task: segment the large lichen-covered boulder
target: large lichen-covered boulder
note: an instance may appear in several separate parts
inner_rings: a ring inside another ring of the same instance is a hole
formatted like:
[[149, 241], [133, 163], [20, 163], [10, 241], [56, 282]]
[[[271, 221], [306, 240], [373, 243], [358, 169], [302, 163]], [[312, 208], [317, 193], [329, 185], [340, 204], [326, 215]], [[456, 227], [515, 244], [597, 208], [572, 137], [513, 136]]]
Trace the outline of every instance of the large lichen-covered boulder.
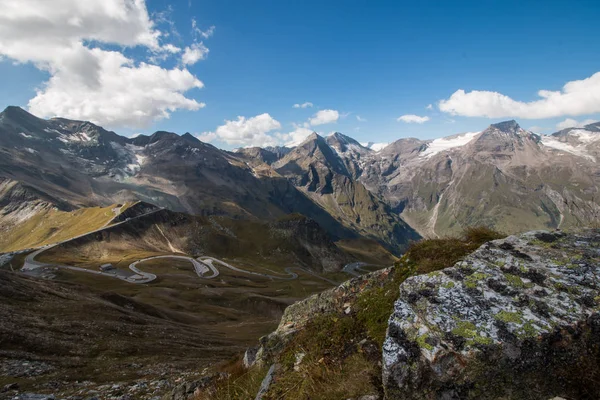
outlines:
[[390, 399], [546, 399], [558, 396], [570, 399], [600, 399], [600, 230], [588, 230], [570, 234], [539, 231], [489, 242], [453, 267], [437, 272], [410, 278], [400, 286], [400, 294], [390, 319], [383, 351], [383, 380], [386, 396]]

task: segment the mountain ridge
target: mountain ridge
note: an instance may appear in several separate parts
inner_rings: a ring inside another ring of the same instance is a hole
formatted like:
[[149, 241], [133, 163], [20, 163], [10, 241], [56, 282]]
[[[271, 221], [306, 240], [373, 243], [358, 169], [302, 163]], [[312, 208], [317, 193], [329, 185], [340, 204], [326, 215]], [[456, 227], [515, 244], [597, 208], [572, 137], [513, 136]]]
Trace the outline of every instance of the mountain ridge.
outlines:
[[254, 147], [228, 152], [201, 141], [189, 133], [181, 135], [163, 130], [129, 139], [90, 123], [59, 118], [48, 120], [40, 119], [17, 107], [8, 107], [0, 115], [0, 153], [6, 156], [0, 162], [0, 176], [34, 187], [54, 198], [62, 199], [77, 207], [140, 200], [186, 212], [207, 215], [228, 215], [238, 218], [276, 218], [291, 212], [301, 212], [314, 219], [336, 238], [367, 237], [393, 248], [401, 248], [419, 235], [434, 236], [450, 234], [472, 224], [484, 224], [510, 233], [533, 229], [580, 226], [586, 221], [597, 221], [600, 214], [599, 193], [600, 122], [581, 128], [569, 128], [550, 135], [539, 135], [521, 128], [515, 120], [496, 123], [479, 132], [469, 132], [436, 139], [400, 138], [376, 152], [339, 131], [325, 137], [313, 132], [299, 146], [266, 148]]
[[[356, 238], [366, 234], [351, 224], [338, 220], [312, 198], [265, 164], [248, 162], [248, 154], [227, 152], [199, 140], [190, 134], [179, 135], [173, 132], [159, 131], [152, 134], [128, 138], [89, 123], [58, 118], [47, 120], [40, 119], [19, 108], [11, 107], [0, 114], [0, 153], [5, 155], [0, 162], [0, 176], [34, 187], [49, 196], [63, 200], [75, 207], [87, 207], [140, 200], [181, 212], [204, 215], [227, 215], [235, 218], [260, 219], [275, 219], [294, 212], [299, 212], [317, 221], [335, 240]], [[414, 234], [399, 218], [385, 222], [386, 229], [368, 232], [368, 238], [377, 240], [397, 253]], [[336, 173], [348, 175], [341, 160], [320, 135], [313, 151], [323, 153], [324, 160], [336, 162]], [[275, 160], [289, 156], [290, 152], [280, 148], [268, 152]]]

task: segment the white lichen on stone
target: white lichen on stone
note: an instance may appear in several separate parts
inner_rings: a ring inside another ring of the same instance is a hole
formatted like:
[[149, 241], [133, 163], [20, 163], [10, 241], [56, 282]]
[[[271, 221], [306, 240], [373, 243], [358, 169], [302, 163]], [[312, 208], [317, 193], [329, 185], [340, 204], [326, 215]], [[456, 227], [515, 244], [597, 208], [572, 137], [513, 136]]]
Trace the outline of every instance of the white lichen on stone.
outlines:
[[520, 344], [528, 340], [536, 340], [560, 328], [570, 327], [583, 322], [599, 311], [600, 291], [600, 253], [598, 246], [600, 235], [597, 231], [586, 231], [578, 235], [538, 231], [491, 242], [485, 245], [453, 267], [436, 273], [411, 277], [400, 286], [400, 294], [389, 322], [388, 332], [383, 349], [383, 378], [386, 386], [402, 389], [418, 386], [418, 381], [434, 375], [441, 380], [458, 376], [468, 360], [491, 348], [502, 349], [509, 358], [519, 357]]

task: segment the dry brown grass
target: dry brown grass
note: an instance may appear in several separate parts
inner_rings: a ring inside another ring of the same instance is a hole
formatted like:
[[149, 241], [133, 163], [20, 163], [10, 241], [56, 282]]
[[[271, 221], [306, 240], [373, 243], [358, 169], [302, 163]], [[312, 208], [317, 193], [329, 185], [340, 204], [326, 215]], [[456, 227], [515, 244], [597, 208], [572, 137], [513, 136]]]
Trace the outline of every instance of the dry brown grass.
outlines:
[[[107, 207], [97, 207], [85, 208], [70, 212], [66, 212], [52, 209], [42, 211], [12, 229], [0, 238], [0, 252], [7, 252], [41, 246], [58, 242], [96, 230], [104, 226], [116, 216], [112, 209], [118, 205], [112, 205]], [[124, 210], [135, 203], [126, 203], [122, 209]]]
[[220, 370], [228, 375], [227, 379], [217, 380], [214, 384], [199, 391], [193, 397], [194, 400], [219, 400], [242, 399], [253, 399], [258, 391], [267, 369], [265, 368], [254, 368], [249, 370], [244, 368], [240, 355], [221, 366]]
[[483, 244], [489, 241], [505, 237], [506, 236], [487, 227], [471, 227], [466, 229], [460, 237], [450, 237], [434, 239], [427, 239], [412, 243], [400, 262], [401, 267], [406, 262], [416, 267], [415, 273], [419, 274], [428, 273], [452, 266], [461, 259], [475, 250]]

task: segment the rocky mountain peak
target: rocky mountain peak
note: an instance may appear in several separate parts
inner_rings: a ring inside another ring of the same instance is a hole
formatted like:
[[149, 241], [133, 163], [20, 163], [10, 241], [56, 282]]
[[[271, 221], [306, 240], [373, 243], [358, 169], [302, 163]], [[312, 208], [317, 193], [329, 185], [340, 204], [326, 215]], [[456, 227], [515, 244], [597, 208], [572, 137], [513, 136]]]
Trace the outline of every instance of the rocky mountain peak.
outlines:
[[304, 139], [304, 140], [300, 145], [300, 146], [305, 143], [316, 141], [322, 141], [324, 140], [322, 136], [315, 132], [312, 133]]
[[487, 129], [495, 129], [503, 132], [510, 133], [516, 133], [522, 130], [518, 123], [514, 120], [510, 120], [494, 124], [491, 124], [489, 128]]
[[600, 120], [599, 122], [595, 122], [587, 125], [586, 124], [584, 128], [589, 131], [596, 132], [600, 132]]
[[149, 136], [147, 135], [140, 135], [132, 139], [132, 144], [139, 146], [143, 146], [157, 142], [164, 139], [171, 139], [171, 140], [175, 139], [180, 136], [175, 133], [163, 131], [158, 131]]
[[23, 116], [27, 116], [35, 118], [33, 115], [26, 111], [22, 108], [17, 106], [8, 106], [2, 111], [2, 115], [12, 116], [16, 116], [20, 115]]
[[6, 127], [10, 126], [12, 129], [30, 131], [36, 130], [46, 125], [46, 121], [36, 117], [20, 107], [14, 106], [7, 106], [0, 115], [0, 120]]
[[482, 132], [472, 143], [476, 152], [488, 152], [496, 155], [501, 154], [501, 158], [513, 153], [518, 149], [522, 149], [525, 146], [532, 146], [536, 147], [540, 140], [539, 136], [531, 132], [522, 129], [516, 121], [512, 120], [490, 125], [487, 129]]
[[327, 137], [326, 141], [328, 145], [341, 152], [345, 152], [350, 149], [354, 152], [362, 153], [366, 152], [370, 152], [371, 150], [363, 146], [357, 141], [354, 139], [339, 132], [335, 132]]

